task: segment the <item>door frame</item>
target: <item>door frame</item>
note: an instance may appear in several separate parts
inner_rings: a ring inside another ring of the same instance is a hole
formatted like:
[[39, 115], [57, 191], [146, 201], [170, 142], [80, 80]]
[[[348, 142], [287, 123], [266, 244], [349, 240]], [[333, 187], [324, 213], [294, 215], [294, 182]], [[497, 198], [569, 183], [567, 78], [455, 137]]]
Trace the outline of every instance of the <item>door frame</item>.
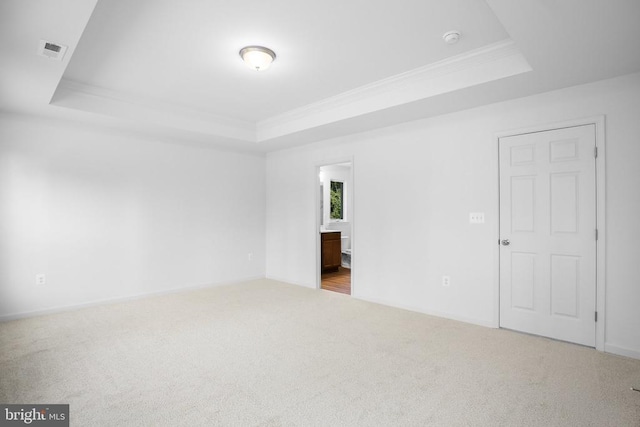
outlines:
[[[595, 143], [597, 150], [597, 156], [595, 160], [596, 176], [596, 228], [598, 232], [598, 238], [596, 242], [596, 304], [597, 318], [595, 334], [596, 350], [605, 351], [605, 330], [606, 314], [605, 310], [606, 284], [606, 223], [605, 219], [606, 209], [606, 188], [605, 184], [606, 176], [605, 169], [606, 165], [605, 132], [606, 119], [605, 114], [584, 118], [544, 124], [496, 132], [494, 136], [496, 152], [494, 158], [497, 175], [496, 197], [497, 203], [498, 220], [495, 224], [496, 230], [496, 243], [500, 238], [500, 176], [499, 143], [501, 138], [526, 134], [587, 125], [595, 125]], [[495, 305], [494, 326], [500, 329], [500, 247], [496, 244], [494, 248], [494, 299]]]
[[351, 200], [351, 208], [349, 216], [351, 217], [351, 233], [350, 242], [352, 251], [351, 264], [351, 296], [354, 296], [355, 283], [354, 266], [356, 264], [354, 254], [356, 253], [355, 248], [355, 225], [356, 221], [355, 194], [355, 167], [354, 156], [343, 156], [315, 163], [313, 180], [315, 189], [314, 193], [315, 219], [314, 225], [315, 241], [316, 289], [321, 289], [321, 277], [322, 273], [321, 258], [321, 242], [320, 227], [322, 219], [320, 212], [320, 194], [319, 175], [321, 167], [329, 166], [344, 163], [351, 163], [351, 168], [350, 175], [351, 187], [348, 191], [348, 196]]

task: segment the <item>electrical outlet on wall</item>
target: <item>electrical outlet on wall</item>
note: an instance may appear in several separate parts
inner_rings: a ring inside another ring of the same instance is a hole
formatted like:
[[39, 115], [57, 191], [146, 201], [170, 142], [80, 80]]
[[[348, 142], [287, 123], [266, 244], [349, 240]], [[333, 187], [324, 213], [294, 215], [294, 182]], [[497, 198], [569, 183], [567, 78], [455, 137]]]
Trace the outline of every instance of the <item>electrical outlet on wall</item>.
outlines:
[[450, 286], [450, 282], [451, 280], [450, 276], [442, 276], [442, 286], [444, 287], [448, 287]]
[[248, 261], [252, 261], [253, 257], [253, 253], [249, 252], [248, 255]]
[[41, 274], [36, 274], [36, 284], [38, 285], [42, 285], [46, 284], [46, 275], [43, 273], [39, 273]]

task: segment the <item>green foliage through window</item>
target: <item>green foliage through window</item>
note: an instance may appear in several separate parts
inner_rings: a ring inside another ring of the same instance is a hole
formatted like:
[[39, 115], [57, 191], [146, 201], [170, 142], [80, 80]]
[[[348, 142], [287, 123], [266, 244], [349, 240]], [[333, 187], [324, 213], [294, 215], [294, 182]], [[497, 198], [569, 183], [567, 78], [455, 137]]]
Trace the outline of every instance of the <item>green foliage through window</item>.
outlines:
[[343, 182], [330, 181], [330, 219], [344, 219], [343, 190]]

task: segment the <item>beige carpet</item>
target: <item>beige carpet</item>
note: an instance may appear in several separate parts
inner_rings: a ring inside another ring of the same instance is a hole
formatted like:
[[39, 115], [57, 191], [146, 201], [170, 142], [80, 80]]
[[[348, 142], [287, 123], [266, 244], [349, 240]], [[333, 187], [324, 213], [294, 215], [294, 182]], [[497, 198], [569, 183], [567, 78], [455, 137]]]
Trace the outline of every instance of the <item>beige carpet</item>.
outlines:
[[70, 403], [72, 426], [186, 426], [209, 425], [234, 426], [566, 426], [640, 426], [640, 394], [629, 389], [640, 384], [640, 361], [596, 352], [592, 349], [506, 331], [489, 329], [360, 301], [341, 294], [306, 289], [266, 280], [103, 306], [0, 324], [0, 403]]

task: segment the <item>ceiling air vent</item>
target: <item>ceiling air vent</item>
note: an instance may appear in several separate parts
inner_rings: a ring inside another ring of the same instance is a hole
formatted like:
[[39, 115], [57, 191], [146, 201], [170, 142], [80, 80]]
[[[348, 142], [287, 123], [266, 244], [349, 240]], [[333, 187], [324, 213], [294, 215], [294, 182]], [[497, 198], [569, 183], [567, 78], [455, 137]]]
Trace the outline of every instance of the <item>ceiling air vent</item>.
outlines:
[[47, 58], [60, 61], [62, 60], [67, 49], [67, 46], [57, 44], [43, 40], [40, 40], [38, 50], [38, 54]]

